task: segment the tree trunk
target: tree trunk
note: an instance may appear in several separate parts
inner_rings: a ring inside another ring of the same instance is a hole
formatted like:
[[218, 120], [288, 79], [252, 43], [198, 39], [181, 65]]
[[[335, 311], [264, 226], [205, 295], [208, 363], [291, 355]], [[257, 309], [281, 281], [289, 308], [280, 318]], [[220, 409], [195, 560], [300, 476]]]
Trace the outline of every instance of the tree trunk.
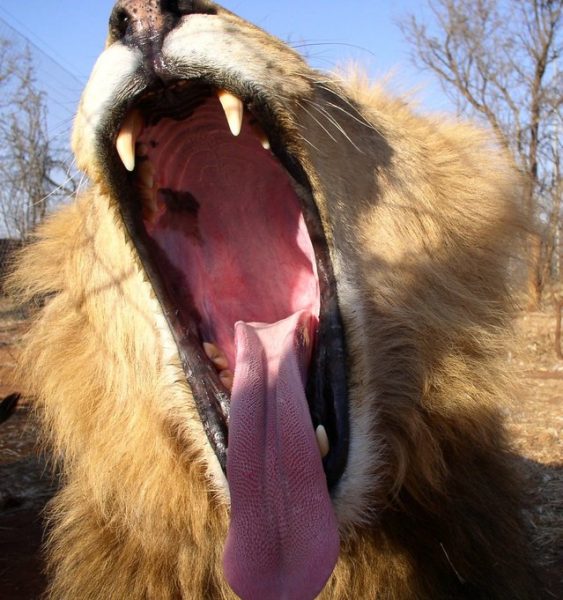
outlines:
[[556, 326], [555, 329], [555, 350], [556, 354], [559, 359], [563, 359], [563, 351], [561, 343], [562, 315], [563, 304], [563, 300], [557, 298], [554, 303], [555, 309]]

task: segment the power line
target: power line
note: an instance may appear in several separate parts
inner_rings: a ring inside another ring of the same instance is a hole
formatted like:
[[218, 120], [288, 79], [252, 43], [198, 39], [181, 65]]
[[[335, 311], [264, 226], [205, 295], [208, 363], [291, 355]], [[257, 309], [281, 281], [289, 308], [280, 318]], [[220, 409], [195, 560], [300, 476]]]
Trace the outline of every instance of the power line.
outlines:
[[[38, 85], [38, 89], [44, 92], [46, 105], [48, 109], [48, 128], [51, 133], [49, 137], [60, 137], [62, 132], [68, 132], [71, 126], [73, 116], [82, 90], [85, 83], [79, 78], [67, 67], [46, 52], [25, 33], [10, 24], [0, 14], [0, 35], [12, 41], [17, 46], [29, 48], [33, 59], [34, 67], [34, 74]], [[7, 13], [4, 8], [0, 8], [2, 12]]]
[[[29, 35], [25, 34], [19, 29], [14, 26], [1, 16], [0, 17], [0, 24], [12, 31], [12, 33], [19, 37], [24, 38], [28, 44], [34, 48], [34, 50], [43, 55], [55, 64], [78, 84], [83, 87], [85, 81], [56, 59], [51, 54], [58, 54], [51, 47], [34, 33], [27, 29], [24, 24], [15, 17], [4, 8], [0, 7], [0, 11], [6, 15], [23, 29], [28, 31]], [[51, 52], [47, 52], [38, 45], [30, 36], [32, 36], [46, 48]]]

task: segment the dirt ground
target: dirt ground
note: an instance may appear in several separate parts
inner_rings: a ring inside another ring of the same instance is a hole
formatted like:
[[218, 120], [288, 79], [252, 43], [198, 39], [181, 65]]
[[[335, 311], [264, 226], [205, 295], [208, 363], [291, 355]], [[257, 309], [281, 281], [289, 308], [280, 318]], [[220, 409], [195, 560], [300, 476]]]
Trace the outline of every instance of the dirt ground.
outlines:
[[[538, 589], [537, 600], [563, 599], [563, 361], [558, 360], [554, 348], [554, 318], [552, 312], [524, 313], [516, 322], [520, 341], [507, 358], [507, 367], [517, 372], [521, 383], [518, 403], [509, 411], [508, 419], [518, 463], [526, 477], [529, 502], [525, 514], [534, 544], [543, 584]], [[0, 600], [31, 600], [39, 598], [45, 585], [40, 549], [43, 534], [42, 510], [56, 488], [56, 481], [46, 466], [46, 460], [36, 451], [37, 429], [33, 416], [24, 401], [12, 418], [0, 426]], [[4, 299], [0, 299], [0, 398], [18, 389], [12, 381], [18, 342], [25, 327], [25, 315]]]

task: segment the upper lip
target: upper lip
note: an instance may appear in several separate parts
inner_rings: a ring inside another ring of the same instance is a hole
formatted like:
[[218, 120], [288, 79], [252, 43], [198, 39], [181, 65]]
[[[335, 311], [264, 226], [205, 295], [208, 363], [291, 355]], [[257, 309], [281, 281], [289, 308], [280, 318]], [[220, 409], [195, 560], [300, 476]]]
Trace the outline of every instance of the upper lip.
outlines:
[[346, 466], [349, 443], [345, 343], [329, 250], [306, 172], [300, 163], [287, 150], [284, 141], [285, 132], [280, 128], [269, 103], [257, 95], [250, 97], [243, 89], [226, 92], [214, 82], [173, 80], [165, 84], [152, 82], [115, 109], [112, 123], [104, 131], [111, 132], [104, 142], [110, 165], [108, 176], [127, 230], [136, 248], [142, 267], [146, 273], [169, 324], [206, 433], [221, 465], [225, 470], [227, 442], [229, 398], [223, 386], [219, 385], [202, 347], [202, 341], [191, 330], [187, 330], [174, 307], [174, 300], [164, 285], [156, 268], [141, 220], [135, 210], [137, 203], [134, 184], [135, 139], [152, 103], [157, 104], [165, 98], [173, 105], [175, 92], [187, 100], [190, 96], [197, 100], [198, 94], [216, 93], [222, 98], [231, 131], [235, 136], [239, 126], [239, 109], [250, 110], [260, 125], [257, 131], [264, 146], [271, 145], [276, 156], [302, 191], [301, 197], [306, 224], [314, 247], [321, 294], [320, 322], [306, 389], [308, 401], [313, 423], [325, 425], [330, 441], [330, 452], [323, 460], [329, 488], [337, 484]]

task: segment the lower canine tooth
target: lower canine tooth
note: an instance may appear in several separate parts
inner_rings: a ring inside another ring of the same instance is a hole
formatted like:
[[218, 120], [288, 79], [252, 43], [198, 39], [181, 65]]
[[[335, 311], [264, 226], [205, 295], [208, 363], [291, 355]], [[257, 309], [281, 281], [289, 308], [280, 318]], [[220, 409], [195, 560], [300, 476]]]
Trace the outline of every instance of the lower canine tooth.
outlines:
[[328, 455], [330, 448], [328, 437], [325, 427], [323, 425], [319, 425], [315, 432], [317, 442], [322, 458], [326, 457]]
[[225, 113], [230, 130], [233, 136], [238, 136], [241, 132], [244, 107], [242, 101], [231, 93], [225, 90], [219, 90], [217, 94]]

